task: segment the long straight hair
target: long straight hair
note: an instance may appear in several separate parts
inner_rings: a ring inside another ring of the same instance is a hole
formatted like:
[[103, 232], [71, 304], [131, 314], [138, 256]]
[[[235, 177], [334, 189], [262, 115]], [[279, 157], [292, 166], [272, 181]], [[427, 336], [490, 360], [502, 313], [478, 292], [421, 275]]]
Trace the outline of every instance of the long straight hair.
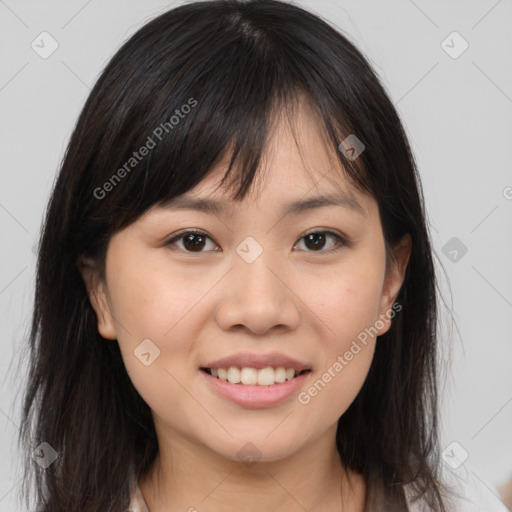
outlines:
[[[149, 406], [141, 398], [127, 375], [117, 343], [102, 338], [77, 264], [82, 257], [92, 258], [103, 272], [106, 251], [111, 235], [135, 221], [153, 205], [161, 204], [194, 188], [229, 151], [231, 158], [223, 182], [229, 178], [234, 200], [242, 201], [257, 174], [271, 124], [283, 112], [295, 113], [299, 97], [306, 96], [317, 113], [328, 143], [335, 150], [344, 173], [355, 186], [377, 200], [387, 250], [407, 232], [412, 237], [412, 253], [397, 301], [402, 307], [387, 333], [379, 337], [369, 374], [357, 397], [339, 420], [336, 442], [343, 465], [362, 474], [368, 485], [370, 504], [380, 497], [385, 511], [407, 511], [407, 499], [417, 497], [437, 512], [445, 510], [439, 460], [436, 349], [436, 286], [431, 245], [426, 225], [423, 196], [416, 165], [399, 116], [367, 60], [341, 32], [317, 16], [297, 6], [275, 0], [218, 0], [189, 3], [169, 10], [143, 26], [113, 56], [90, 93], [70, 139], [45, 215], [39, 248], [33, 318], [29, 341], [30, 354], [28, 380], [24, 394], [20, 442], [26, 461], [23, 491], [28, 506], [33, 495], [39, 512], [126, 512], [129, 500], [130, 471], [139, 476], [151, 466], [159, 450]], [[44, 470], [32, 457], [33, 447], [46, 442], [59, 456]], [[349, 158], [339, 146], [352, 133], [366, 146], [358, 159]]]

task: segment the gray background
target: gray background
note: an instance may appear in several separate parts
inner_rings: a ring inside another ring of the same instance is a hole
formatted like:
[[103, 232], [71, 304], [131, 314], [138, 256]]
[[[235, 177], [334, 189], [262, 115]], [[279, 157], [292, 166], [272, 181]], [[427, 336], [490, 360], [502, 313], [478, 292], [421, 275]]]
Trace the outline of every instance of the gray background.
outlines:
[[[383, 2], [322, 0], [297, 2], [336, 24], [369, 57], [401, 115], [421, 173], [443, 292], [456, 324], [444, 308], [442, 326], [442, 358], [451, 363], [444, 370], [442, 422], [443, 449], [456, 440], [455, 452], [470, 455], [460, 468], [482, 481], [489, 493], [512, 475], [512, 271], [510, 267], [512, 243], [512, 146], [511, 142], [512, 70], [510, 63], [512, 32], [506, 22], [512, 15], [512, 0], [452, 1], [400, 0]], [[0, 511], [20, 510], [15, 501], [20, 483], [20, 462], [16, 447], [23, 368], [18, 369], [18, 359], [30, 320], [35, 264], [33, 250], [51, 187], [74, 123], [89, 92], [105, 63], [125, 39], [148, 20], [178, 3], [166, 1], [32, 1], [0, 0], [0, 232], [1, 391], [0, 396]], [[40, 34], [46, 30], [58, 43], [58, 49], [45, 60], [32, 49], [31, 43], [42, 45]], [[455, 30], [470, 44], [467, 50], [456, 58], [450, 57], [462, 49], [462, 41], [452, 36], [442, 43]]]

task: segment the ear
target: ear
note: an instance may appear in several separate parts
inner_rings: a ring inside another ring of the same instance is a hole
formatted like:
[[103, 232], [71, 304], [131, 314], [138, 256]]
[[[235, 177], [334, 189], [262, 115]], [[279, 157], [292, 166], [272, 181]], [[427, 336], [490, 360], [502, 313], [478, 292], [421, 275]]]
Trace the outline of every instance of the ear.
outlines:
[[101, 279], [95, 263], [92, 260], [81, 258], [78, 263], [78, 267], [85, 284], [90, 302], [96, 314], [97, 318], [98, 331], [102, 337], [113, 340], [117, 339], [114, 320], [111, 312], [111, 308], [109, 304], [105, 280]]
[[378, 332], [378, 337], [389, 330], [394, 313], [392, 307], [403, 283], [412, 248], [412, 239], [407, 232], [393, 248], [393, 254], [387, 270], [382, 294], [381, 301], [379, 320], [378, 324], [383, 326]]

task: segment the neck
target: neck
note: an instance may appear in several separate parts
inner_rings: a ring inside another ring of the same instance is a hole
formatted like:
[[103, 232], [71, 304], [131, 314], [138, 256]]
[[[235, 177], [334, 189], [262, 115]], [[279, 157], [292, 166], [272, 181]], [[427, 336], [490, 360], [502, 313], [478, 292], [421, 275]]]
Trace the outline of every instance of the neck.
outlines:
[[366, 492], [364, 481], [360, 475], [344, 469], [337, 453], [334, 435], [314, 441], [288, 457], [272, 461], [262, 460], [252, 463], [230, 460], [204, 446], [200, 446], [175, 433], [159, 441], [159, 453], [150, 470], [139, 478], [139, 485], [150, 512], [198, 511], [206, 509], [210, 512], [259, 512], [263, 510], [279, 510], [283, 512], [296, 512], [300, 510], [311, 512], [323, 511], [363, 512]]

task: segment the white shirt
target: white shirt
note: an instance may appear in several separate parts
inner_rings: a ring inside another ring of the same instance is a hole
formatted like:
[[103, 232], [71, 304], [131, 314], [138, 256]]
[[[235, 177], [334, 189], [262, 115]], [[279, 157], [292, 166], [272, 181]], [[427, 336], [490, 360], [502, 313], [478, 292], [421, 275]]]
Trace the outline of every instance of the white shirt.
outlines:
[[443, 469], [443, 479], [458, 496], [451, 501], [454, 512], [510, 512], [509, 510], [501, 500], [497, 491], [493, 486], [472, 470], [463, 465], [453, 471], [449, 466], [445, 465]]

